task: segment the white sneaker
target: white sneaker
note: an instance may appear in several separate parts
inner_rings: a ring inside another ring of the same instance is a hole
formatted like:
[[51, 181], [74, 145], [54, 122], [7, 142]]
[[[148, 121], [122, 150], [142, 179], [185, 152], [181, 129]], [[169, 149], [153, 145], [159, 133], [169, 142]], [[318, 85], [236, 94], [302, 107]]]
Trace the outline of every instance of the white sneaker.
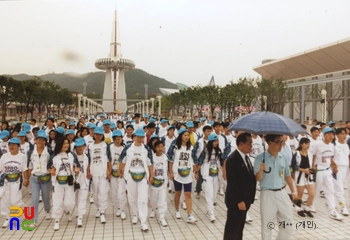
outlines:
[[[36, 227], [36, 223], [35, 222], [30, 224], [29, 223], [28, 227], [34, 229]], [[33, 230], [28, 230], [31, 231]]]
[[9, 225], [9, 219], [6, 219], [3, 224], [2, 227], [3, 228], [7, 228]]
[[42, 202], [42, 196], [40, 194], [39, 198], [39, 202]]
[[182, 203], [182, 208], [185, 210], [187, 210], [186, 202], [184, 200]]
[[252, 218], [250, 217], [248, 213], [247, 213], [246, 217], [246, 221], [245, 219], [246, 223], [250, 223], [253, 222]]
[[191, 216], [187, 218], [187, 223], [193, 223], [197, 222], [197, 219], [195, 218], [191, 215]]
[[94, 203], [93, 194], [90, 194], [90, 204], [93, 204]]
[[116, 216], [119, 217], [121, 216], [121, 211], [118, 207], [117, 213], [116, 211]]
[[330, 215], [331, 218], [339, 221], [343, 220], [343, 217], [340, 215], [335, 211], [331, 214]]
[[95, 216], [96, 218], [100, 218], [100, 211], [98, 209]]
[[54, 231], [60, 230], [59, 229], [59, 221], [56, 221], [54, 225]]
[[168, 192], [171, 193], [172, 191], [170, 185], [168, 188]]
[[135, 214], [132, 219], [132, 223], [135, 224], [139, 223], [138, 222], [138, 218]]
[[152, 209], [151, 213], [150, 214], [150, 218], [154, 218], [156, 214], [156, 211]]
[[165, 219], [164, 218], [160, 220], [159, 221], [159, 225], [160, 223], [163, 227], [167, 227], [167, 223]]
[[121, 219], [124, 220], [126, 219], [126, 215], [124, 211], [122, 211], [121, 214]]
[[50, 220], [51, 219], [51, 215], [50, 212], [46, 212], [46, 220]]
[[343, 206], [341, 211], [342, 215], [347, 216], [349, 215], [349, 213], [346, 207], [347, 206]]
[[149, 229], [147, 223], [143, 223], [142, 225], [141, 223], [141, 230], [145, 232], [147, 232]]
[[78, 227], [82, 227], [82, 217], [78, 217], [77, 224]]
[[103, 213], [101, 213], [100, 218], [100, 220], [102, 224], [106, 223], [106, 221], [105, 214]]
[[315, 209], [314, 205], [311, 205], [310, 210], [311, 212], [316, 213], [316, 209]]
[[71, 222], [72, 220], [72, 214], [71, 216], [70, 212], [69, 212], [65, 213], [65, 214], [68, 220], [68, 222]]
[[175, 215], [176, 219], [181, 219], [181, 215], [179, 211], [176, 211]]
[[214, 214], [211, 214], [210, 216], [210, 220], [211, 222], [215, 222], [216, 219]]
[[225, 196], [223, 189], [220, 189], [219, 194], [223, 196], [224, 194]]

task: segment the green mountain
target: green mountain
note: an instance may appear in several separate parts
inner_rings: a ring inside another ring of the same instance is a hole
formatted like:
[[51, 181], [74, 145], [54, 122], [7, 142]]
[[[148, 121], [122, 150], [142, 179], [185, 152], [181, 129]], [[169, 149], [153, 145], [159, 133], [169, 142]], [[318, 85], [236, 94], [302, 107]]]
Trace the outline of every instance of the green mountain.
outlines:
[[[63, 88], [67, 88], [71, 91], [82, 93], [83, 89], [83, 83], [86, 82], [87, 84], [86, 92], [90, 93], [94, 92], [102, 97], [104, 85], [105, 72], [95, 72], [80, 74], [70, 72], [58, 74], [53, 73], [37, 76], [44, 80], [48, 80], [53, 81], [59, 85]], [[149, 95], [161, 93], [159, 88], [167, 88], [178, 89], [177, 85], [166, 80], [162, 78], [157, 77], [146, 72], [140, 69], [134, 69], [125, 72], [126, 89], [127, 97], [130, 98], [134, 95], [138, 93], [139, 95], [144, 96], [144, 85], [148, 83], [148, 91]], [[25, 74], [18, 74], [16, 75], [6, 75], [15, 79], [20, 80], [27, 80], [33, 77]]]

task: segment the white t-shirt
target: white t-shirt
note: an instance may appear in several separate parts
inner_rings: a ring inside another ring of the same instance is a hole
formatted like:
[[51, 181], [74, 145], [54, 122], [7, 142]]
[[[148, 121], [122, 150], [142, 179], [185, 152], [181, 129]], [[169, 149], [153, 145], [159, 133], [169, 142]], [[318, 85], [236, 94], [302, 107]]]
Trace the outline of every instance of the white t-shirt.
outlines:
[[336, 140], [335, 149], [334, 160], [338, 166], [349, 166], [349, 153], [350, 155], [349, 147], [346, 143], [342, 144], [337, 141]]
[[312, 137], [308, 139], [310, 139], [310, 145], [309, 150], [312, 154], [314, 148], [319, 141], [320, 143], [320, 140], [316, 139], [318, 140], [314, 140]]
[[330, 167], [331, 159], [334, 155], [334, 145], [331, 143], [327, 144], [322, 141], [319, 141], [314, 147], [312, 153], [315, 157], [316, 155], [316, 161], [317, 169], [322, 169]]
[[26, 156], [29, 150], [30, 144], [27, 142], [26, 142], [22, 145], [20, 145], [20, 149], [19, 149], [21, 153], [25, 154]]
[[123, 146], [115, 146], [115, 144], [113, 144], [109, 147], [112, 148], [114, 148], [114, 154], [111, 156], [112, 160], [112, 170], [115, 171], [113, 172], [118, 171], [119, 165], [119, 158], [121, 153], [123, 149]]
[[154, 178], [161, 179], [166, 179], [167, 175], [167, 171], [168, 159], [165, 154], [160, 155], [162, 156], [158, 156], [155, 154], [153, 154], [153, 166]]
[[166, 155], [168, 151], [171, 145], [171, 144], [175, 139], [175, 137], [171, 138], [171, 139], [167, 136], [166, 135], [165, 140], [164, 152]]
[[68, 158], [68, 154], [66, 152], [62, 152], [58, 154], [56, 160], [60, 162], [57, 163], [60, 165], [59, 169], [55, 170], [57, 171], [57, 176], [67, 176], [73, 174], [72, 172], [71, 174], [71, 169], [70, 162]]
[[8, 146], [8, 142], [6, 142], [2, 141], [0, 145], [0, 149], [2, 153], [3, 156], [4, 154], [9, 152]]
[[103, 160], [102, 162], [103, 154], [102, 152], [103, 146], [102, 142], [98, 144], [94, 144], [93, 153], [93, 159], [91, 159], [91, 172], [93, 172], [92, 176], [102, 176], [104, 175], [103, 168]]
[[86, 145], [87, 146], [92, 143], [94, 142], [93, 137], [90, 135], [86, 135], [84, 138]]
[[161, 138], [167, 135], [167, 127], [160, 126], [159, 129], [159, 133], [158, 134], [159, 138]]
[[130, 170], [130, 172], [137, 173], [144, 173], [145, 171], [145, 167], [142, 158], [141, 151], [142, 153], [142, 147], [144, 146], [134, 146], [134, 153], [133, 157], [131, 161]]
[[226, 138], [229, 143], [231, 143], [232, 140], [236, 140], [236, 138], [233, 138], [235, 137], [231, 134], [227, 135], [225, 135]]
[[258, 155], [264, 151], [262, 143], [262, 140], [260, 136], [257, 136], [257, 138], [252, 138], [252, 148], [250, 154], [251, 157], [255, 159], [257, 155]]
[[141, 122], [137, 124], [135, 121], [132, 125], [133, 125], [135, 131], [138, 129], [143, 129], [144, 124]]
[[[192, 148], [189, 150], [188, 151], [186, 146], [181, 146], [181, 149], [177, 151], [179, 151], [178, 160], [177, 158], [178, 164], [178, 169], [174, 170], [179, 174], [174, 174], [174, 180], [175, 180], [180, 183], [185, 184], [192, 182], [192, 167], [193, 161], [191, 156]], [[180, 172], [187, 171], [189, 170], [189, 174], [188, 176], [180, 175]]]
[[105, 133], [104, 131], [104, 141], [108, 144], [110, 144], [112, 141], [112, 131], [108, 132], [110, 133]]
[[23, 172], [27, 170], [27, 159], [25, 155], [19, 152], [17, 155], [13, 155], [9, 152], [3, 155], [0, 160], [0, 172], [3, 173], [19, 173]]
[[298, 140], [296, 138], [292, 139], [291, 140], [288, 136], [288, 140], [286, 141], [286, 145], [287, 144], [289, 145], [292, 152], [293, 155], [295, 153], [297, 148], [298, 148], [299, 144]]

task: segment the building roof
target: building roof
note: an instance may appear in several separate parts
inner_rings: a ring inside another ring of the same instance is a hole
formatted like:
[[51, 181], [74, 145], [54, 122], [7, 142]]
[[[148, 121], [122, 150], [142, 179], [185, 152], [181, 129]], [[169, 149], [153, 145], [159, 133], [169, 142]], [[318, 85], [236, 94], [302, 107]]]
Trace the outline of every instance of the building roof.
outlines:
[[179, 89], [175, 89], [165, 88], [159, 88], [159, 90], [160, 90], [162, 94], [167, 95], [169, 95], [175, 93], [179, 91]]
[[299, 78], [322, 74], [350, 69], [350, 38], [342, 40], [300, 53], [280, 59], [267, 62], [259, 66], [253, 68], [253, 70], [260, 74], [264, 79], [281, 79], [286, 80]]

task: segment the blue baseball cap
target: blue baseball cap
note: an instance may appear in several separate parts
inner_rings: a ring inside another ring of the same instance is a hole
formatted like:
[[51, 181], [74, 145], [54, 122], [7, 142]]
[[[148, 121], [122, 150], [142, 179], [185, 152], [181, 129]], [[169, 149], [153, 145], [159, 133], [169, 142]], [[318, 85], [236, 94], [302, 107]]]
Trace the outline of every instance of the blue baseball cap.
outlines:
[[210, 141], [214, 141], [218, 140], [218, 136], [214, 133], [213, 133], [209, 135], [208, 140]]
[[170, 129], [175, 129], [175, 126], [170, 125], [167, 127], [167, 131], [172, 130]]
[[212, 127], [214, 123], [214, 122], [212, 119], [210, 122], [209, 120], [209, 123]]
[[154, 138], [158, 138], [158, 135], [154, 134], [153, 133], [150, 137], [150, 140]]
[[204, 118], [200, 118], [200, 123], [201, 123], [207, 120], [205, 119], [207, 118], [202, 117]]
[[47, 136], [44, 130], [39, 130], [37, 133], [37, 138], [43, 138], [47, 140], [48, 137]]
[[178, 131], [178, 135], [179, 135], [185, 132], [189, 132], [188, 131], [186, 128], [182, 128]]
[[103, 125], [111, 125], [111, 123], [109, 119], [105, 119], [103, 122]]
[[56, 117], [52, 115], [48, 118], [50, 118], [54, 119]]
[[73, 121], [72, 120], [69, 124], [69, 126], [75, 125], [75, 122]]
[[99, 134], [103, 135], [104, 134], [104, 130], [103, 127], [96, 127], [94, 131], [95, 134]]
[[113, 131], [112, 136], [113, 137], [123, 137], [123, 136], [122, 132], [118, 129], [117, 129]]
[[55, 131], [61, 134], [64, 134], [64, 128], [60, 126], [56, 128]]
[[9, 136], [10, 135], [9, 131], [5, 130], [3, 130], [2, 132], [1, 130], [0, 139], [4, 139], [4, 138]]
[[323, 134], [325, 134], [329, 132], [333, 132], [334, 134], [334, 130], [332, 128], [328, 127], [327, 127], [323, 130]]
[[15, 125], [18, 123], [14, 121], [10, 124]]
[[77, 138], [75, 141], [75, 146], [77, 147], [85, 145], [85, 139], [83, 138]]
[[110, 128], [113, 129], [116, 127], [116, 124], [112, 122], [111, 121]]
[[140, 129], [137, 129], [134, 133], [135, 136], [144, 137], [145, 135], [145, 133], [143, 129], [139, 128]]
[[333, 121], [329, 121], [328, 124], [329, 126], [335, 124]]
[[161, 124], [163, 124], [169, 121], [166, 119], [162, 119], [161, 122]]
[[91, 129], [95, 129], [97, 127], [96, 124], [90, 124], [89, 128]]
[[8, 141], [9, 145], [10, 143], [15, 144], [21, 145], [20, 144], [20, 140], [19, 139], [15, 137], [16, 138], [12, 138]]
[[187, 128], [191, 128], [194, 127], [194, 123], [191, 121], [190, 121], [186, 123]]
[[154, 118], [150, 118], [149, 121], [149, 123], [151, 123], [155, 121], [155, 119]]
[[149, 115], [148, 114], [144, 114], [143, 117], [145, 118], [149, 118]]
[[65, 134], [66, 135], [72, 134], [75, 135], [75, 131], [71, 129], [68, 129]]
[[18, 133], [18, 137], [26, 137], [26, 135], [27, 135], [25, 131], [21, 130], [23, 131], [21, 131]]
[[26, 133], [31, 131], [31, 127], [28, 123], [27, 125], [24, 125], [23, 131], [27, 132]]

